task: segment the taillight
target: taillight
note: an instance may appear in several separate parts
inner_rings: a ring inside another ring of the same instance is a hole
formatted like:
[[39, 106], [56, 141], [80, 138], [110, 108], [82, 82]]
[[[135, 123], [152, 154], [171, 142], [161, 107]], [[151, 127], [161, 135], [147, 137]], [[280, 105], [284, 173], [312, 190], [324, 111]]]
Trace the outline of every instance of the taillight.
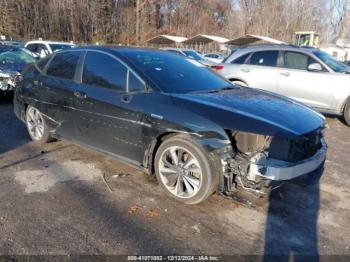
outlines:
[[220, 70], [224, 69], [224, 66], [222, 65], [216, 65], [215, 68], [216, 70]]

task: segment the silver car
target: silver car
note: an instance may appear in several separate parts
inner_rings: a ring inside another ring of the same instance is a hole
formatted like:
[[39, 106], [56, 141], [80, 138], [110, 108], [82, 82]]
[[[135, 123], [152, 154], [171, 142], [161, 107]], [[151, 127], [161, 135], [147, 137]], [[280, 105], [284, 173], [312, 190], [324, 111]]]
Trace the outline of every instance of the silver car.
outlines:
[[331, 56], [326, 53], [314, 48], [303, 48], [287, 45], [260, 45], [235, 50], [220, 64], [216, 66], [217, 72], [234, 83], [239, 85], [262, 89], [284, 95], [299, 101], [323, 113], [342, 116], [350, 127], [350, 67], [337, 61]]
[[179, 54], [180, 55], [181, 55], [196, 61], [202, 64], [207, 67], [213, 67], [219, 64], [212, 61], [207, 60], [200, 54], [194, 50], [192, 49], [182, 48], [164, 47], [159, 49], [164, 50]]

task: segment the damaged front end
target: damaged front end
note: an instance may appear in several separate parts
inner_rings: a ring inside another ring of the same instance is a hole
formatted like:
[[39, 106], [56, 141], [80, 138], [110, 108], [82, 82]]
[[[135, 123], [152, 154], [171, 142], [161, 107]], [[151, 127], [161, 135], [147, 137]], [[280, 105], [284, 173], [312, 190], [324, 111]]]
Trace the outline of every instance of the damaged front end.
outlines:
[[15, 71], [6, 71], [0, 70], [0, 91], [2, 94], [6, 94], [12, 92], [14, 89], [16, 85], [21, 79], [21, 74]]
[[325, 160], [327, 151], [327, 146], [323, 137], [323, 129], [321, 128], [308, 134], [291, 138], [282, 138], [229, 130], [227, 132], [231, 140], [231, 148], [228, 147], [219, 154], [222, 168], [222, 173], [219, 191], [225, 195], [231, 195], [240, 189], [244, 191], [252, 193], [255, 197], [262, 197], [268, 193], [283, 181], [290, 180], [312, 172], [321, 166]]

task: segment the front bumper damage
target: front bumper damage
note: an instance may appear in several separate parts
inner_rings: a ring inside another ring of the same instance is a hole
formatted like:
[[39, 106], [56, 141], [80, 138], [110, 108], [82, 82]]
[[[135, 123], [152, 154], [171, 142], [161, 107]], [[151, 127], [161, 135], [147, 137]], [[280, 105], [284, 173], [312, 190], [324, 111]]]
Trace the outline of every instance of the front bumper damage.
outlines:
[[[222, 172], [219, 188], [220, 195], [229, 196], [236, 196], [239, 192], [243, 191], [257, 198], [263, 197], [279, 186], [283, 183], [289, 181], [294, 181], [315, 171], [322, 167], [325, 161], [327, 152], [327, 146], [322, 134], [322, 130], [319, 130], [315, 133], [307, 134], [305, 141], [317, 141], [316, 144], [307, 142], [300, 143], [300, 137], [295, 143], [287, 144], [285, 140], [278, 141], [278, 147], [275, 147], [273, 141], [264, 138], [257, 144], [246, 143], [247, 148], [254, 148], [254, 153], [249, 154], [243, 153], [234, 145], [235, 141], [232, 141], [231, 149], [227, 148], [220, 153], [220, 157]], [[242, 144], [237, 146], [242, 149]], [[305, 149], [307, 153], [302, 153]]]
[[260, 176], [266, 179], [277, 181], [284, 181], [293, 179], [306, 174], [310, 173], [315, 170], [325, 161], [327, 152], [327, 145], [323, 139], [321, 140], [322, 146], [315, 155], [309, 158], [296, 163], [291, 163], [275, 159], [265, 159], [267, 158], [260, 159], [256, 162], [250, 164], [249, 172], [248, 176], [254, 180], [256, 176]]
[[16, 84], [20, 79], [20, 73], [12, 71], [8, 72], [5, 72], [0, 70], [0, 92], [5, 93], [12, 92], [14, 89], [16, 85]]

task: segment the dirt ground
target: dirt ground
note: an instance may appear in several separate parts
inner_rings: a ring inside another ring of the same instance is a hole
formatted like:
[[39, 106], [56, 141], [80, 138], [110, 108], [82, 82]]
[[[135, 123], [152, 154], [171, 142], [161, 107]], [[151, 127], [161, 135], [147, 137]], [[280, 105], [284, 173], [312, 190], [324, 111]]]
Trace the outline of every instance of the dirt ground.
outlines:
[[350, 128], [336, 118], [326, 118], [329, 126], [326, 133], [329, 150], [325, 169], [320, 180], [308, 186], [292, 184], [285, 185], [265, 206], [250, 208], [243, 206], [236, 202], [214, 195], [204, 203], [193, 206], [185, 206], [166, 197], [157, 182], [140, 172], [108, 156], [62, 141], [50, 143], [44, 146], [40, 146], [30, 141], [23, 123], [16, 119], [12, 111], [11, 101], [1, 101], [0, 106], [0, 254], [60, 255], [73, 254], [117, 254], [168, 255], [173, 254], [246, 255], [269, 255], [273, 254], [296, 255], [350, 255]]

